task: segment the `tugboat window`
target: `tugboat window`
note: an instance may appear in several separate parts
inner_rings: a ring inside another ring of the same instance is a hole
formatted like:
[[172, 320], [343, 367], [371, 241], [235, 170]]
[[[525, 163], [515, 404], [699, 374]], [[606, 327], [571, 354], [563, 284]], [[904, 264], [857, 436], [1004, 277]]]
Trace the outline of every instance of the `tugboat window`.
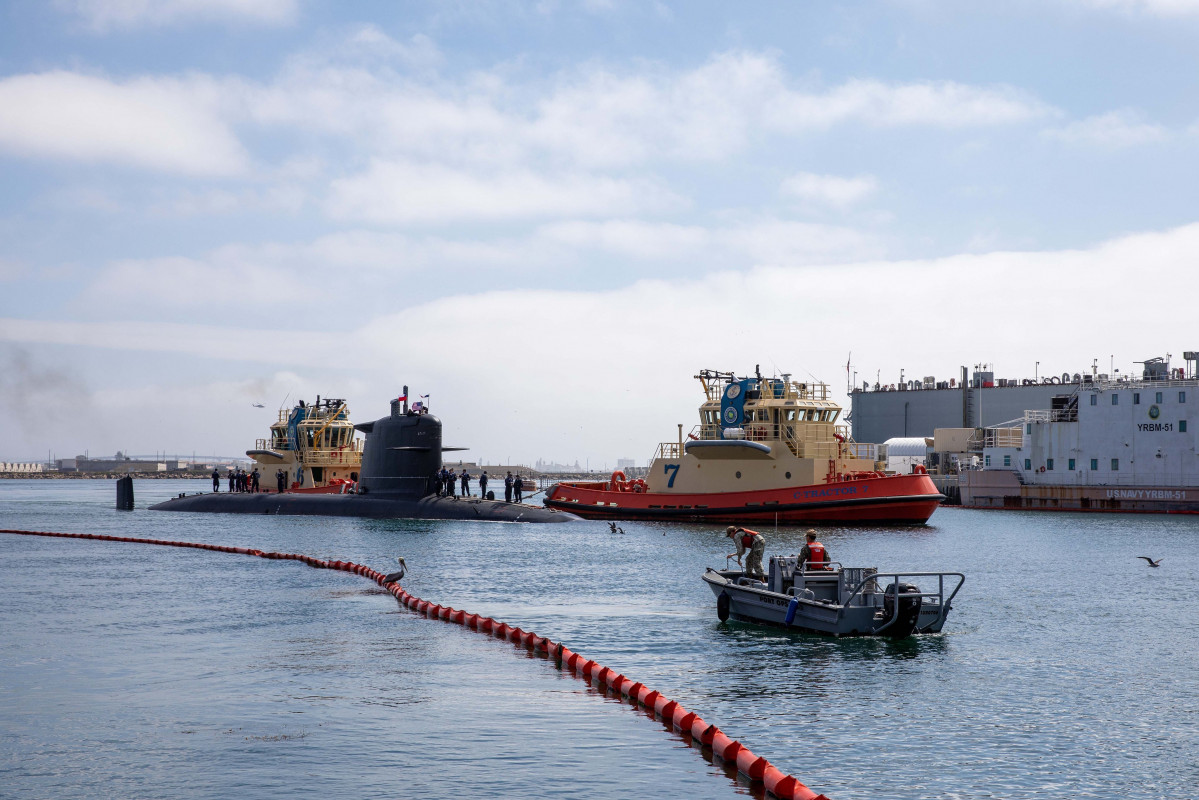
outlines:
[[742, 472], [738, 471], [736, 473], [736, 478], [740, 479], [741, 477], [741, 473]]
[[1185, 391], [1180, 391], [1178, 395], [1178, 403], [1186, 403], [1186, 395]]
[[1010, 467], [1011, 465], [1011, 455], [1004, 455], [1004, 466], [1006, 467]]
[[1054, 459], [1050, 458], [1046, 460], [1046, 471], [1052, 471], [1054, 468]]
[[1187, 432], [1187, 420], [1180, 420], [1178, 430], [1183, 433]]
[[[786, 479], [790, 479], [791, 477], [791, 473], [786, 471], [785, 475]], [[1185, 430], [1185, 423], [1183, 423], [1184, 427], [1183, 430]]]
[[1090, 397], [1090, 405], [1094, 406], [1097, 405], [1097, 395], [1093, 394]]
[[1112, 397], [1112, 405], [1118, 405], [1118, 399], [1119, 395], [1114, 393], [1113, 393], [1111, 397]]
[[1068, 459], [1068, 469], [1071, 471], [1075, 470], [1076, 466], [1075, 459]]
[[1118, 471], [1119, 467], [1119, 459], [1114, 457], [1111, 461], [1111, 469], [1114, 471]]
[[1024, 469], [1027, 470], [1031, 470], [1031, 459], [1026, 458], [1024, 461]]
[[1139, 392], [1134, 392], [1132, 396], [1133, 400], [1133, 404], [1140, 404], [1140, 396]]
[[1098, 459], [1093, 457], [1090, 461], [1090, 469], [1097, 471], [1098, 469]]
[[1160, 392], [1156, 392], [1156, 397], [1155, 402], [1159, 404], [1163, 402], [1163, 393], [1159, 391]]
[[990, 467], [991, 465], [991, 457], [989, 454], [985, 456], [985, 466]]

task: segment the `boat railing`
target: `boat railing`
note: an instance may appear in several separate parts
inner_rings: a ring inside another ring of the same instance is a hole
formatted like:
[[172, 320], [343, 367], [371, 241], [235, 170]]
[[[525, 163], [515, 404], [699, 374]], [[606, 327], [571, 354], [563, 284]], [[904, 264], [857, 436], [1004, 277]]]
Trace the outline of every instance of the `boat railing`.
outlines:
[[[868, 591], [879, 592], [880, 579], [891, 578], [892, 582], [884, 585], [881, 591], [885, 595], [890, 588], [897, 601], [893, 603], [891, 618], [873, 632], [878, 633], [893, 625], [899, 619], [900, 605], [898, 598], [937, 598], [939, 607], [937, 619], [918, 629], [917, 633], [929, 629], [944, 621], [946, 615], [950, 609], [952, 601], [964, 583], [965, 577], [963, 573], [953, 572], [912, 572], [908, 573], [872, 573], [863, 579], [849, 591], [842, 605], [847, 606], [851, 605], [854, 598]], [[898, 588], [901, 578], [912, 579], [922, 577], [938, 577], [938, 589], [934, 592], [899, 593]], [[954, 577], [958, 579], [949, 596], [945, 598], [945, 581], [947, 577]]]
[[874, 461], [878, 461], [878, 445], [874, 443], [862, 443], [846, 441], [845, 446], [847, 453], [851, 458], [864, 459]]
[[[834, 576], [844, 568], [841, 562], [831, 561], [814, 562], [808, 561], [800, 565], [805, 576], [814, 576], [827, 575]], [[814, 566], [817, 564], [821, 566]]]
[[682, 457], [680, 450], [680, 443], [676, 441], [671, 442], [663, 442], [659, 444], [655, 452], [654, 459], [678, 459]]
[[1038, 410], [1025, 410], [1024, 422], [1029, 423], [1068, 422], [1073, 422], [1078, 420], [1078, 411], [1076, 407], [1062, 409]]
[[361, 462], [362, 449], [356, 440], [353, 445], [349, 445], [333, 449], [303, 449], [302, 454], [303, 464], [311, 466], [328, 466], [353, 465]]
[[983, 447], [1014, 448], [1020, 448], [1023, 443], [1023, 429], [1019, 427], [1005, 427], [1001, 428], [986, 428]]
[[[758, 380], [758, 388], [750, 390], [763, 392], [763, 396], [774, 399], [828, 401], [832, 395], [828, 384], [821, 382], [802, 382], [777, 378], [764, 378], [758, 379], [750, 377], [750, 381]], [[724, 380], [709, 380], [704, 383], [706, 400], [710, 402], [718, 402], [722, 400], [727, 384], [727, 373]], [[776, 387], [778, 383], [782, 383], [781, 392]]]

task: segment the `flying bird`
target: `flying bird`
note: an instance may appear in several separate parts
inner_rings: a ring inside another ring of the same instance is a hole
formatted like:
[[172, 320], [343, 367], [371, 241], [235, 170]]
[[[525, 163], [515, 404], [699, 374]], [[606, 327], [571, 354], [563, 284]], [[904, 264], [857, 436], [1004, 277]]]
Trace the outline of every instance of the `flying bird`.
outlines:
[[1138, 556], [1138, 558], [1144, 559], [1148, 564], [1149, 567], [1155, 568], [1159, 567], [1162, 559], [1154, 560], [1148, 557], [1144, 556]]
[[259, 403], [252, 403], [252, 407], [259, 408], [264, 408], [264, 405]]
[[617, 526], [615, 522], [609, 522], [611, 532], [614, 533], [624, 534], [623, 528]]

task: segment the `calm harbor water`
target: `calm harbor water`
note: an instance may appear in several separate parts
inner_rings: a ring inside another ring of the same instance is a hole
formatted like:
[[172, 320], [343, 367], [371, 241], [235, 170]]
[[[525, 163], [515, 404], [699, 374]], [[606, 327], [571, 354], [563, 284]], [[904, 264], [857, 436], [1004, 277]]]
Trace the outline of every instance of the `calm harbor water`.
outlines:
[[[968, 578], [943, 634], [894, 642], [866, 639], [834, 640], [717, 622], [713, 597], [698, 576], [731, 550], [717, 527], [623, 523], [625, 535], [609, 534], [606, 524], [530, 525], [317, 519], [149, 512], [145, 506], [183, 491], [203, 491], [205, 481], [138, 481], [136, 512], [117, 512], [112, 481], [2, 481], [0, 485], [0, 527], [201, 541], [357, 561], [387, 571], [402, 554], [411, 568], [406, 588], [425, 598], [497, 618], [559, 641], [670, 696], [833, 800], [876, 798], [1194, 798], [1199, 780], [1199, 613], [1199, 518], [938, 510], [926, 528], [820, 529], [833, 558], [852, 565], [963, 571]], [[422, 797], [728, 798], [762, 793], [629, 703], [606, 696], [511, 644], [414, 615], [364, 579], [297, 564], [185, 549], [3, 535], [0, 543], [0, 798]], [[769, 553], [798, 551], [803, 529], [765, 531]], [[1150, 569], [1137, 555], [1163, 557], [1161, 569]]]

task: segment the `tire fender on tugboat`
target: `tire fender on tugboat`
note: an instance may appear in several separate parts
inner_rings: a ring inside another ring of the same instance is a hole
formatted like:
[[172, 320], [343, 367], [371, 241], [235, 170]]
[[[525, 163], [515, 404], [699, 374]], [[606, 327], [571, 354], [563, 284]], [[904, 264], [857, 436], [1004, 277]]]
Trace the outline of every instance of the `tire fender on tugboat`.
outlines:
[[721, 622], [726, 622], [730, 615], [731, 598], [726, 592], [722, 592], [717, 599], [717, 613], [718, 617]]

